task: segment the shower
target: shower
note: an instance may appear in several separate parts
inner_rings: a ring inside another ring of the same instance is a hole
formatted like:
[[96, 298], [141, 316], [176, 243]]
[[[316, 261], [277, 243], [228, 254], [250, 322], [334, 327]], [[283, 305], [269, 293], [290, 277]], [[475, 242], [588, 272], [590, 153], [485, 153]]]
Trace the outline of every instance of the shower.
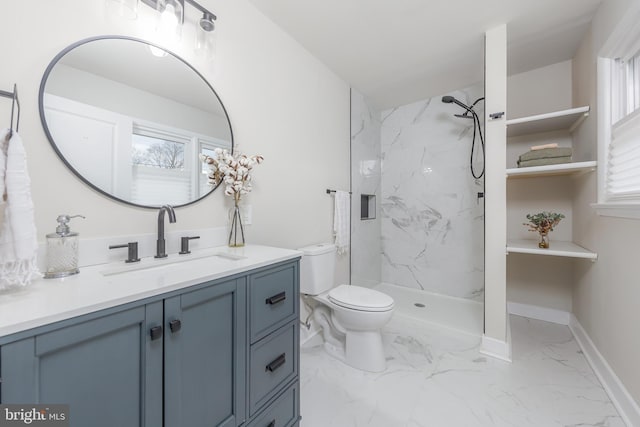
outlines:
[[[470, 106], [463, 103], [452, 96], [442, 96], [442, 103], [454, 103], [465, 109], [464, 114], [455, 114], [456, 117], [463, 118], [468, 118], [473, 120], [473, 133], [470, 157], [470, 170], [473, 178], [478, 179], [484, 175], [485, 169], [484, 163], [485, 149], [480, 120], [473, 108], [479, 101], [484, 100], [484, 96], [478, 99]], [[473, 164], [473, 157], [475, 149], [476, 135], [479, 135], [481, 146], [482, 164], [482, 168], [479, 174], [476, 174]]]
[[[483, 96], [484, 85], [476, 84], [448, 93], [443, 104], [441, 95], [378, 111], [368, 101], [365, 96], [351, 89], [351, 192], [360, 195], [372, 195], [368, 198], [352, 197], [352, 212], [362, 213], [363, 202], [375, 215], [352, 215], [350, 274], [352, 284], [378, 290], [392, 297], [398, 313], [410, 318], [479, 336], [483, 334], [484, 264], [484, 203], [477, 202], [484, 189], [483, 179], [469, 179], [468, 139], [471, 135], [471, 119], [475, 124], [477, 135], [479, 123], [484, 128], [484, 104], [475, 100]], [[476, 140], [473, 155], [475, 176], [480, 176], [480, 142]], [[454, 114], [459, 114], [460, 120], [450, 118]], [[460, 132], [465, 131], [460, 142]]]

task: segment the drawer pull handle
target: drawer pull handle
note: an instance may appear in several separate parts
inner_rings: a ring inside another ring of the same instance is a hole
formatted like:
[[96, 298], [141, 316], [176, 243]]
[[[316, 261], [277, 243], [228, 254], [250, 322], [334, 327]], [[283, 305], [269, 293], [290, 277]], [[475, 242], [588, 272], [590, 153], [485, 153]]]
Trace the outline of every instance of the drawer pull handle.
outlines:
[[150, 329], [150, 334], [151, 340], [155, 340], [160, 338], [162, 335], [163, 331], [162, 326], [155, 326]]
[[286, 363], [286, 360], [285, 353], [283, 353], [270, 363], [267, 365], [265, 371], [273, 372], [279, 368]]
[[267, 426], [268, 427], [275, 427], [276, 423], [275, 424], [275, 419], [271, 421]]
[[265, 303], [271, 305], [273, 305], [283, 301], [286, 300], [286, 292], [282, 292], [278, 294], [277, 294], [266, 299]]
[[172, 333], [178, 332], [181, 328], [181, 321], [177, 319], [176, 319], [169, 322], [170, 329]]

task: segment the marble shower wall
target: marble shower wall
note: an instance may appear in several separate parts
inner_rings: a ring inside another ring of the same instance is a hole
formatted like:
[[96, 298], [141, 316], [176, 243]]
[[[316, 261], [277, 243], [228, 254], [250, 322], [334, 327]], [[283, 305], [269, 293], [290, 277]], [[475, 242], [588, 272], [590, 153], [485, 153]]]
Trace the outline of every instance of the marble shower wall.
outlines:
[[[381, 277], [383, 282], [459, 297], [482, 301], [484, 290], [483, 266], [484, 262], [484, 199], [477, 199], [477, 192], [484, 192], [483, 179], [475, 180], [468, 169], [473, 130], [473, 120], [453, 116], [465, 111], [454, 104], [443, 104], [440, 96], [385, 111], [381, 115], [381, 150], [382, 154], [381, 197], [381, 240], [382, 244]], [[482, 84], [448, 94], [469, 105], [484, 94]], [[480, 101], [475, 108], [482, 119], [484, 103]], [[479, 149], [479, 137], [475, 145]], [[476, 162], [478, 171], [481, 165]]]
[[[377, 285], [381, 280], [380, 256], [381, 252], [381, 229], [380, 210], [381, 194], [380, 190], [381, 182], [381, 134], [379, 114], [371, 108], [369, 103], [361, 93], [351, 89], [351, 187], [352, 195], [351, 218], [351, 283], [355, 285], [370, 287]], [[360, 220], [361, 194], [376, 195], [375, 219]]]

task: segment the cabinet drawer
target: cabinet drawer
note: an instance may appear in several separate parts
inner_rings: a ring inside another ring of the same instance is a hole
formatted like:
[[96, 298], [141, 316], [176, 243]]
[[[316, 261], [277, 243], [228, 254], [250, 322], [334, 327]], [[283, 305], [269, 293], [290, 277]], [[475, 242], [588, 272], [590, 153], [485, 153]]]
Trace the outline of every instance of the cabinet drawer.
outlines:
[[283, 386], [295, 378], [298, 373], [298, 362], [296, 349], [298, 345], [298, 324], [293, 322], [250, 347], [250, 356], [249, 379], [250, 389], [249, 401], [250, 407], [250, 414], [254, 415], [260, 407], [277, 394]]
[[294, 384], [281, 395], [261, 414], [256, 417], [249, 425], [249, 427], [289, 427], [297, 425], [299, 417], [299, 396], [298, 385]]
[[291, 320], [297, 314], [298, 296], [297, 289], [298, 273], [297, 264], [289, 264], [250, 275], [250, 320], [251, 342], [254, 342]]

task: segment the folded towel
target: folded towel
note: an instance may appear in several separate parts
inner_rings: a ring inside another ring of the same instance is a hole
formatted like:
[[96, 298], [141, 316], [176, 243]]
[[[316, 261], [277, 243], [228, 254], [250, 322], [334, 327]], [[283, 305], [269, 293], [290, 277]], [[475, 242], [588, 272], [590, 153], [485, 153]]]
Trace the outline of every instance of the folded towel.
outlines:
[[567, 163], [571, 163], [571, 156], [566, 156], [564, 157], [557, 157], [549, 158], [537, 159], [522, 161], [518, 161], [518, 167], [522, 167], [543, 166], [557, 164]]
[[335, 246], [336, 244], [338, 254], [342, 254], [348, 251], [350, 240], [350, 193], [343, 191], [336, 191], [334, 199], [334, 222]]
[[557, 148], [549, 148], [532, 151], [530, 151], [519, 156], [519, 161], [525, 161], [538, 159], [560, 157], [572, 156], [572, 147], [559, 147]]
[[559, 144], [555, 143], [550, 143], [548, 144], [538, 145], [530, 147], [530, 150], [534, 151], [549, 148], [557, 148]]
[[[3, 144], [3, 148], [0, 152], [0, 194], [6, 194], [6, 200], [0, 226], [0, 289], [29, 284], [31, 280], [39, 275], [36, 262], [37, 250], [37, 244], [36, 229], [34, 221], [34, 212], [30, 189], [30, 181], [27, 170], [26, 155], [21, 139], [17, 133], [6, 129], [0, 132], [0, 140]], [[8, 142], [6, 138], [12, 133]]]

